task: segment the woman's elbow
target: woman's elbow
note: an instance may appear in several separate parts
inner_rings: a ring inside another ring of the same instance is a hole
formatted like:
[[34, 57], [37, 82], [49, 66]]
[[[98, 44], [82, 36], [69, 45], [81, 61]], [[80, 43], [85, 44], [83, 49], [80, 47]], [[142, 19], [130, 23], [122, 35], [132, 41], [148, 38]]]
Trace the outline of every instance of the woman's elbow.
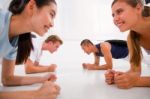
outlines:
[[2, 84], [5, 86], [12, 86], [11, 81], [11, 77], [3, 77], [2, 80]]

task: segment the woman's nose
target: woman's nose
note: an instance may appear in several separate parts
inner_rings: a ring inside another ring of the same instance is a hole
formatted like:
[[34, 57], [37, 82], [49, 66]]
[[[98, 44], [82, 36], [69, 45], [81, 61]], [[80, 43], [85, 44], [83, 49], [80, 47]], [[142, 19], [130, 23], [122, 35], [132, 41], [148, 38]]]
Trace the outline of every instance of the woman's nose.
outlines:
[[54, 25], [54, 20], [51, 20], [50, 25], [50, 27], [53, 27]]

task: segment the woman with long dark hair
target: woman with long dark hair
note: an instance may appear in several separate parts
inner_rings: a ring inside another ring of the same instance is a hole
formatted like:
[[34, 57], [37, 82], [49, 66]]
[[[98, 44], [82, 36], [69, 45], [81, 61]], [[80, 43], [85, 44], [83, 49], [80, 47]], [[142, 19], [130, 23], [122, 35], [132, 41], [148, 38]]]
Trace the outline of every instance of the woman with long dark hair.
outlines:
[[55, 17], [57, 8], [55, 0], [12, 0], [9, 7], [9, 11], [6, 11], [0, 10], [0, 56], [2, 59], [2, 81], [3, 85], [7, 86], [22, 85], [26, 85], [36, 83], [44, 83], [42, 87], [38, 90], [32, 91], [28, 91], [8, 92], [0, 92], [0, 98], [3, 99], [25, 99], [30, 98], [30, 99], [34, 98], [39, 99], [55, 99], [57, 95], [59, 92], [59, 87], [55, 84], [50, 81], [48, 81], [50, 77], [32, 77], [18, 76], [14, 75], [14, 72], [15, 64], [19, 64], [24, 63], [27, 59], [30, 53], [31, 49], [33, 49], [32, 43], [31, 40], [31, 32], [34, 32], [41, 36], [45, 34], [48, 30], [49, 28], [53, 26], [53, 21]]

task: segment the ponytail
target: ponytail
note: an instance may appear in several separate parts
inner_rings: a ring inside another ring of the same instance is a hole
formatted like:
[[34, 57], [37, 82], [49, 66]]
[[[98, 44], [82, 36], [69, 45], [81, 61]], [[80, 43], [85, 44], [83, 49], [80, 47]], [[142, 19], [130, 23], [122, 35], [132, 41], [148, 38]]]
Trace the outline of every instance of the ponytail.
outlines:
[[[26, 33], [19, 35], [18, 46], [16, 61], [16, 64], [20, 64], [26, 61], [28, 57], [30, 54], [31, 49], [33, 49], [33, 46], [31, 40], [31, 33], [29, 32], [30, 33]], [[29, 1], [30, 0], [12, 0], [9, 7], [9, 11], [12, 12], [13, 15], [15, 15], [19, 14], [24, 10], [25, 6]]]
[[148, 6], [144, 6], [144, 10], [142, 12], [142, 16], [147, 17], [149, 17], [150, 15], [150, 7]]
[[142, 54], [140, 46], [140, 42], [138, 41], [140, 41], [140, 37], [136, 32], [131, 30], [129, 34], [129, 39], [131, 44], [129, 44], [129, 48], [130, 52], [129, 50], [130, 56], [130, 62], [133, 63], [134, 66], [139, 66], [141, 63], [142, 58]]
[[19, 35], [18, 48], [16, 62], [16, 64], [20, 64], [26, 62], [27, 59], [30, 54], [31, 49], [33, 49], [33, 47], [31, 37], [31, 33], [27, 33]]
[[[140, 39], [140, 35], [138, 34], [134, 31], [130, 30], [129, 38], [130, 38], [131, 45], [129, 46], [131, 50], [130, 56], [131, 54], [130, 58], [130, 62], [134, 64], [132, 65], [139, 66], [141, 64], [142, 56], [142, 52], [140, 46], [140, 41], [139, 43]], [[144, 6], [144, 8], [142, 12], [142, 16], [145, 17], [149, 17], [150, 15], [150, 7], [148, 6]]]

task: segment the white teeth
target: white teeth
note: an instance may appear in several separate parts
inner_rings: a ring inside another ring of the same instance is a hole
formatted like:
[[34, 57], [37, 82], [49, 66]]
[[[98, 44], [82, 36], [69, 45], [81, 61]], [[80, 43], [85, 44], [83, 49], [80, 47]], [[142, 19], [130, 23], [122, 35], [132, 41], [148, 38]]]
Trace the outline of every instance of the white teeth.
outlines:
[[123, 23], [118, 23], [117, 25], [119, 28], [122, 24]]

